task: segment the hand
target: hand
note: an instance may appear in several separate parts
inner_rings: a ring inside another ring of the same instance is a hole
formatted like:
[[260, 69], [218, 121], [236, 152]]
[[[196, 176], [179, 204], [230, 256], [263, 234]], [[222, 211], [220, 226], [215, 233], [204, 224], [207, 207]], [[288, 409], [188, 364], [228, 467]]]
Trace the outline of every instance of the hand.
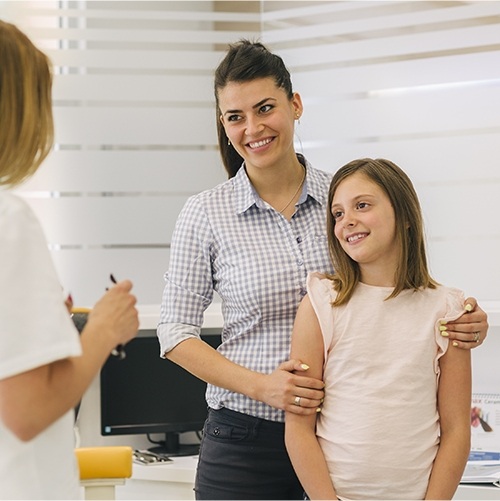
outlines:
[[[282, 363], [275, 371], [265, 377], [263, 394], [260, 399], [269, 405], [290, 412], [303, 415], [316, 413], [322, 402], [324, 397], [324, 383], [320, 380], [302, 375], [293, 374], [294, 371], [303, 373], [307, 371], [309, 367], [297, 360], [290, 360]], [[295, 400], [298, 396], [301, 400]]]
[[69, 314], [73, 313], [72, 312], [73, 304], [73, 300], [71, 294], [68, 294], [68, 295], [64, 302]]
[[108, 290], [101, 299], [97, 302], [89, 315], [87, 322], [87, 326], [91, 325], [95, 326], [98, 325], [101, 332], [110, 336], [113, 347], [120, 344], [125, 344], [137, 335], [139, 325], [138, 312], [135, 306], [137, 300], [135, 296], [131, 294], [132, 284], [129, 280], [124, 280], [119, 282]]
[[475, 298], [467, 298], [465, 302], [465, 309], [467, 310], [463, 315], [453, 322], [447, 322], [446, 327], [446, 332], [453, 345], [459, 348], [466, 349], [476, 348], [482, 344], [486, 338], [488, 329], [487, 315], [479, 306]]

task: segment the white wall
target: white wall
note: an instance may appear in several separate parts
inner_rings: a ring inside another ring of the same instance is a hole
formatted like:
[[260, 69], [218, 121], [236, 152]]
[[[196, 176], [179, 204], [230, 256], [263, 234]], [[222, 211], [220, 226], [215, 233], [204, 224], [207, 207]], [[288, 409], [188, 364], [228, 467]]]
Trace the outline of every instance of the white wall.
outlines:
[[298, 131], [298, 143], [307, 157], [318, 167], [332, 172], [348, 161], [360, 157], [386, 157], [398, 163], [411, 177], [419, 194], [425, 216], [431, 268], [436, 279], [444, 284], [455, 286], [483, 301], [500, 299], [500, 227], [497, 216], [500, 193], [500, 1], [437, 2], [431, 1], [403, 2], [355, 1], [349, 2], [265, 2], [264, 4], [263, 25], [264, 40], [282, 56], [291, 70], [295, 89], [302, 95], [305, 108]]

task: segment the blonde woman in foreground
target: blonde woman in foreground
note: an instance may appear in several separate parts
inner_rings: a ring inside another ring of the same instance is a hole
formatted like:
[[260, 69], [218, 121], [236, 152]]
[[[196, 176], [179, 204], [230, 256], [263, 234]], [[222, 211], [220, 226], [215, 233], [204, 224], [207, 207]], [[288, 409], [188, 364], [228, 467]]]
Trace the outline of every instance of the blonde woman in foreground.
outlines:
[[80, 499], [78, 466], [74, 452], [73, 409], [115, 346], [127, 343], [138, 331], [138, 315], [135, 307], [136, 299], [131, 293], [132, 284], [126, 279], [109, 290], [94, 307], [80, 338], [68, 312], [40, 224], [26, 202], [4, 189], [17, 186], [34, 174], [51, 149], [53, 140], [53, 124], [51, 104], [51, 88], [52, 80], [49, 61], [16, 26], [0, 21], [0, 331], [0, 499]]

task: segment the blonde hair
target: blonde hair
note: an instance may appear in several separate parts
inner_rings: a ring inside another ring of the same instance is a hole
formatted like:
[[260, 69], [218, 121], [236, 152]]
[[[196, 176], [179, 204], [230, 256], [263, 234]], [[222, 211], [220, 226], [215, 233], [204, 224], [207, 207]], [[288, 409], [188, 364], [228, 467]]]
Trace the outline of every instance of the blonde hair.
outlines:
[[330, 256], [335, 272], [328, 277], [333, 281], [334, 289], [339, 293], [332, 306], [339, 306], [348, 302], [360, 280], [360, 271], [358, 263], [348, 256], [335, 236], [335, 220], [331, 213], [331, 206], [335, 192], [341, 182], [348, 177], [356, 173], [362, 174], [382, 188], [389, 199], [394, 211], [396, 220], [396, 236], [400, 249], [396, 280], [394, 289], [387, 299], [395, 297], [402, 291], [406, 289], [435, 288], [439, 284], [430, 275], [427, 262], [423, 219], [420, 205], [417, 194], [410, 179], [402, 169], [391, 161], [384, 159], [363, 158], [352, 161], [340, 168], [335, 174], [332, 179], [329, 191], [327, 214], [327, 230]]
[[47, 56], [33, 45], [27, 36], [14, 25], [0, 20], [0, 185], [11, 186], [18, 185], [34, 174], [52, 148], [54, 137], [51, 90], [52, 84], [51, 63]]

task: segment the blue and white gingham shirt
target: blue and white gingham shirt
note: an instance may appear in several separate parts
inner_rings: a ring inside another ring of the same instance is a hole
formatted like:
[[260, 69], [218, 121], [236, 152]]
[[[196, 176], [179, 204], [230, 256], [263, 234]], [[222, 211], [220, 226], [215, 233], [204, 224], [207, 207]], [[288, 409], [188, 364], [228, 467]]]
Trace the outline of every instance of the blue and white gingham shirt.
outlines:
[[[295, 215], [289, 221], [257, 195], [243, 167], [234, 177], [212, 189], [193, 196], [187, 201], [178, 218], [172, 240], [169, 269], [165, 276], [166, 284], [163, 295], [160, 319], [157, 331], [162, 354], [169, 351], [183, 340], [200, 335], [204, 311], [212, 301], [214, 289], [221, 296], [223, 320], [222, 343], [218, 351], [232, 361], [255, 371], [268, 374], [289, 357], [291, 333], [298, 305], [306, 292], [306, 277], [310, 271], [333, 271], [328, 255], [326, 231], [326, 210], [327, 196], [331, 175], [313, 168], [305, 161], [307, 172], [305, 182]], [[261, 402], [255, 401], [244, 395], [208, 384], [206, 401], [210, 407], [217, 409], [222, 407], [273, 421], [284, 421], [284, 412]]]

